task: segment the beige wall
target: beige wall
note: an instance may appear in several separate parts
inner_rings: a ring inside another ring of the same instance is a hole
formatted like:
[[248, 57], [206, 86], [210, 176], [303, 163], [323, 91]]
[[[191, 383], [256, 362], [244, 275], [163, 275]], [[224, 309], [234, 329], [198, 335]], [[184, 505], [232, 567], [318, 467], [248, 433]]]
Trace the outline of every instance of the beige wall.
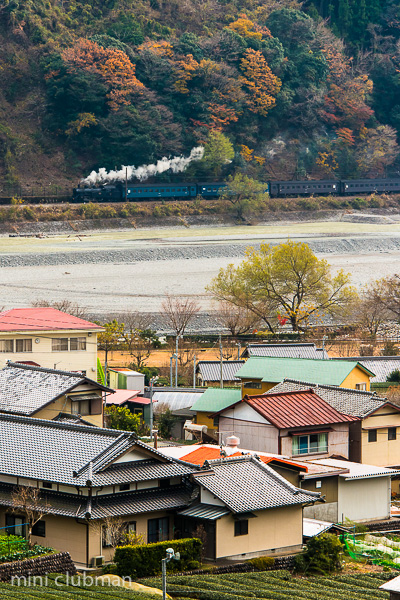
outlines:
[[[84, 331], [78, 330], [62, 331], [47, 331], [13, 333], [4, 334], [0, 332], [0, 340], [10, 339], [14, 340], [14, 351], [15, 349], [15, 340], [20, 339], [32, 339], [32, 352], [17, 353], [3, 352], [0, 353], [0, 368], [3, 368], [8, 360], [15, 362], [20, 361], [33, 361], [38, 363], [41, 367], [70, 371], [78, 371], [85, 370], [88, 377], [96, 379], [97, 373], [97, 333]], [[81, 351], [55, 352], [52, 351], [52, 338], [67, 338], [71, 338], [82, 337], [86, 337], [86, 350]]]
[[[324, 520], [334, 522], [338, 522], [338, 475], [331, 477], [324, 477], [313, 479], [306, 479], [301, 482], [301, 488], [313, 492], [319, 492], [325, 499], [325, 503], [316, 503], [312, 506], [304, 507], [304, 517]], [[320, 482], [320, 487], [317, 487], [317, 482]]]
[[103, 427], [103, 409], [102, 394], [100, 390], [94, 388], [94, 386], [87, 385], [83, 385], [75, 389], [68, 397], [64, 396], [61, 397], [37, 412], [32, 416], [36, 418], [50, 420], [54, 419], [60, 412], [71, 414], [72, 412], [72, 399], [74, 395], [78, 395], [86, 393], [92, 393], [96, 392], [100, 399], [99, 405], [100, 407], [100, 412], [96, 415], [83, 415], [82, 418], [92, 424], [98, 427]]
[[[390, 406], [386, 406], [367, 418], [363, 420], [362, 425], [361, 442], [362, 446], [361, 459], [361, 463], [382, 466], [396, 466], [400, 465], [400, 412]], [[377, 442], [368, 442], [368, 429], [377, 428]], [[397, 427], [397, 433], [396, 440], [388, 440], [388, 427]]]
[[243, 555], [267, 553], [279, 548], [292, 548], [302, 544], [302, 506], [294, 506], [255, 512], [257, 516], [248, 520], [248, 535], [234, 536], [234, 519], [232, 515], [225, 516], [218, 520], [216, 526], [216, 558], [229, 557], [244, 558]]
[[390, 506], [391, 492], [390, 477], [381, 477], [357, 480], [352, 480], [346, 481], [343, 477], [339, 477], [338, 510], [338, 520], [344, 523], [347, 518], [352, 521], [375, 520], [386, 519], [390, 517]]

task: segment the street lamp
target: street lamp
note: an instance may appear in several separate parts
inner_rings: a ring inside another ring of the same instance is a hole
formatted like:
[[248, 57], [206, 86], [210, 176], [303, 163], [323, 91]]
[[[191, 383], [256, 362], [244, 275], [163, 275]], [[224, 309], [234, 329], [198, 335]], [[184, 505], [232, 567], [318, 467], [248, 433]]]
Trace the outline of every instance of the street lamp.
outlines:
[[163, 600], [166, 600], [166, 564], [172, 560], [180, 560], [180, 554], [179, 552], [175, 552], [172, 548], [168, 548], [166, 551], [166, 558], [161, 559], [162, 567], [162, 596]]

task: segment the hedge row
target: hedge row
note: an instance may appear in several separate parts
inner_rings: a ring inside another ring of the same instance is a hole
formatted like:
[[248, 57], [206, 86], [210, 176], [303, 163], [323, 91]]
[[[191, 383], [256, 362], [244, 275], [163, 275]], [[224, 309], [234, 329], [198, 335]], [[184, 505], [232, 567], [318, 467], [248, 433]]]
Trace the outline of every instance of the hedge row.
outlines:
[[166, 552], [167, 548], [173, 548], [175, 552], [179, 552], [181, 557], [179, 561], [175, 560], [171, 560], [167, 565], [168, 572], [191, 570], [193, 563], [200, 561], [201, 553], [202, 543], [197, 537], [177, 540], [160, 542], [144, 545], [130, 545], [117, 547], [114, 558], [117, 568], [117, 574], [122, 577], [127, 576], [134, 578], [144, 577], [155, 575], [161, 572], [161, 560], [166, 557]]

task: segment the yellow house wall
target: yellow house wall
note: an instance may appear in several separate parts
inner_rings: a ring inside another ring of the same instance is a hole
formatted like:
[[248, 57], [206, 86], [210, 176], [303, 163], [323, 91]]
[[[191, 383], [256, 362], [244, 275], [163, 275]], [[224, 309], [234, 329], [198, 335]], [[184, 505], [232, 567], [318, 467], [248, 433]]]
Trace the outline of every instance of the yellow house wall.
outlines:
[[250, 378], [245, 378], [243, 379], [242, 380], [242, 398], [246, 395], [257, 395], [265, 393], [267, 391], [279, 383], [280, 382], [261, 382], [260, 380], [261, 386], [261, 388], [246, 388], [243, 384], [250, 381], [257, 381], [257, 380], [253, 378], [249, 379]]
[[370, 377], [363, 370], [356, 366], [340, 385], [340, 387], [350, 388], [352, 389], [356, 389], [356, 384], [362, 383], [366, 383], [366, 391], [370, 391]]
[[213, 420], [214, 419], [209, 417], [209, 413], [201, 412], [197, 412], [196, 415], [196, 423], [200, 425], [206, 425], [209, 431], [210, 430], [215, 430], [215, 431], [219, 428], [214, 426]]
[[[10, 339], [14, 339], [14, 350], [15, 348], [15, 339], [32, 339], [32, 352], [15, 353], [17, 352], [0, 352], [0, 368], [4, 367], [9, 359], [14, 362], [23, 361], [33, 361], [38, 363], [42, 367], [61, 370], [72, 371], [78, 371], [85, 370], [87, 376], [95, 379], [97, 375], [97, 333], [91, 332], [90, 337], [87, 331], [76, 330], [64, 331], [47, 331], [12, 333], [0, 333], [0, 340]], [[86, 350], [77, 351], [55, 352], [52, 351], [52, 338], [86, 337]], [[34, 341], [38, 339], [38, 344]]]
[[[381, 409], [369, 417], [363, 420], [362, 424], [361, 443], [361, 463], [381, 466], [396, 466], [400, 464], [400, 412], [389, 406]], [[368, 428], [377, 428], [377, 442], [368, 442]], [[388, 427], [397, 427], [397, 433], [396, 440], [388, 440]]]
[[279, 548], [292, 548], [302, 544], [302, 506], [294, 506], [255, 512], [256, 518], [248, 519], [248, 535], [234, 536], [234, 519], [232, 515], [225, 516], [218, 520], [216, 526], [216, 558], [229, 557], [241, 557], [241, 555], [269, 552]]
[[[60, 412], [71, 414], [72, 410], [71, 403], [72, 405], [71, 399], [62, 396], [53, 402], [37, 412], [33, 416], [40, 419], [51, 420], [55, 418]], [[100, 414], [96, 415], [85, 415], [81, 417], [85, 420], [89, 422], [98, 427], [103, 427], [103, 405], [102, 410]], [[93, 390], [88, 390], [88, 394], [89, 392], [93, 393]]]

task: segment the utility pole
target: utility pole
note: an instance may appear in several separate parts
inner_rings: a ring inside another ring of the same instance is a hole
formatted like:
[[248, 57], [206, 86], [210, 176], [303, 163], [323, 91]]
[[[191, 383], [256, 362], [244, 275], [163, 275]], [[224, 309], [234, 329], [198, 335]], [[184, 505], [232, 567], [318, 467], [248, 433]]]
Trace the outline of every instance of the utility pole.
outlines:
[[196, 386], [196, 355], [194, 355], [193, 364], [193, 387], [195, 390]]
[[176, 348], [175, 352], [176, 356], [175, 358], [176, 362], [175, 365], [175, 387], [178, 388], [178, 351], [179, 337], [182, 337], [178, 335], [176, 337]]
[[126, 167], [125, 174], [125, 202], [127, 199], [127, 187], [128, 183], [127, 185], [128, 176], [127, 173], [128, 175], [128, 170]]
[[153, 440], [153, 381], [154, 377], [150, 378], [150, 439]]
[[238, 342], [238, 360], [240, 360], [241, 348], [241, 344], [239, 340]]
[[220, 388], [223, 388], [223, 358], [222, 339], [221, 334], [219, 334], [219, 339], [220, 359]]

